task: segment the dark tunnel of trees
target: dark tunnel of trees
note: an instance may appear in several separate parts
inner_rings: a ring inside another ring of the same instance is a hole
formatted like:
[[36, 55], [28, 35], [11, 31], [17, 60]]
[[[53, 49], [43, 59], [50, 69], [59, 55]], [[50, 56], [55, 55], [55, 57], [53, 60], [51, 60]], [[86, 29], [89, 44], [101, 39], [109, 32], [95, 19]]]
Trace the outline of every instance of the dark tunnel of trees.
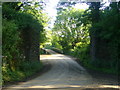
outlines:
[[[102, 8], [104, 6], [99, 2], [92, 2], [86, 3], [89, 5], [89, 9], [85, 10], [80, 9], [76, 9], [72, 7], [71, 6], [75, 4], [70, 3], [64, 4], [66, 3], [60, 3], [58, 6], [57, 11], [57, 15], [56, 20], [54, 26], [52, 30], [44, 30], [48, 23], [49, 19], [49, 18], [44, 12], [43, 14], [44, 8], [43, 10], [44, 3], [32, 2], [4, 2], [6, 3], [2, 3], [2, 57], [3, 55], [2, 61], [3, 83], [5, 82], [14, 81], [18, 81], [22, 79], [31, 75], [37, 71], [42, 68], [42, 64], [39, 60], [39, 58], [40, 52], [39, 54], [40, 47], [49, 48], [59, 52], [61, 51], [65, 54], [71, 55], [75, 57], [79, 58], [80, 63], [82, 63], [85, 67], [105, 72], [109, 73], [118, 74], [119, 74], [118, 69], [119, 69], [120, 55], [120, 39], [119, 41], [120, 35], [120, 2], [111, 2], [109, 6]], [[63, 8], [59, 7], [60, 5], [66, 8]], [[39, 8], [39, 10], [37, 9], [35, 8]]]

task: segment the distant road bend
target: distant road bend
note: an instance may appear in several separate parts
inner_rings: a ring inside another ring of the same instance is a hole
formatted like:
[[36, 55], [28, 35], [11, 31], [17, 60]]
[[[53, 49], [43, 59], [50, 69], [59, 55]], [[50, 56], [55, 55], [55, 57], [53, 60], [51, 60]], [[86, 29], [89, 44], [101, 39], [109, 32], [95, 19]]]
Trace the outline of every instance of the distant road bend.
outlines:
[[116, 85], [112, 85], [108, 83], [109, 84], [100, 84], [100, 83], [93, 80], [93, 79], [83, 67], [81, 66], [72, 58], [62, 54], [59, 54], [51, 50], [49, 50], [47, 51], [51, 53], [51, 55], [41, 55], [40, 58], [41, 61], [46, 64], [50, 64], [51, 65], [51, 69], [50, 70], [35, 78], [26, 82], [23, 82], [18, 85], [13, 85], [6, 88], [5, 90], [24, 90], [28, 89], [35, 90], [47, 89], [52, 90], [52, 89], [67, 90], [88, 90], [90, 89], [88, 88], [93, 88], [89, 90], [99, 90], [97, 89], [107, 90], [117, 90], [120, 88]]

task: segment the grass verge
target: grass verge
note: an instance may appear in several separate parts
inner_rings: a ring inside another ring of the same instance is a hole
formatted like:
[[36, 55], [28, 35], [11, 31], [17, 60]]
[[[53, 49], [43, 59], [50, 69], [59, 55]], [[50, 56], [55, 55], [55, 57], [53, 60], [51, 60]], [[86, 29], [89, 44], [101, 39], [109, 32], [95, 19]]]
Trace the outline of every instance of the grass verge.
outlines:
[[108, 74], [118, 75], [119, 74], [118, 70], [118, 66], [116, 65], [117, 66], [110, 65], [113, 63], [109, 62], [105, 62], [105, 59], [104, 61], [98, 60], [97, 60], [93, 62], [92, 61], [90, 58], [90, 55], [87, 53], [85, 52], [76, 54], [78, 53], [75, 52], [68, 52], [70, 53], [65, 53], [66, 55], [70, 55], [76, 58], [77, 58], [77, 62], [81, 65], [88, 69], [94, 70], [100, 72], [102, 72]]
[[27, 78], [33, 75], [42, 69], [43, 65], [41, 62], [37, 61], [30, 61], [32, 62], [28, 61], [30, 62], [27, 61], [26, 62], [22, 62], [19, 67], [19, 68], [13, 71], [12, 71], [8, 68], [4, 68], [3, 66], [2, 73], [3, 71], [2, 75], [3, 73], [2, 79], [3, 77], [3, 85], [6, 85], [11, 83], [23, 81]]

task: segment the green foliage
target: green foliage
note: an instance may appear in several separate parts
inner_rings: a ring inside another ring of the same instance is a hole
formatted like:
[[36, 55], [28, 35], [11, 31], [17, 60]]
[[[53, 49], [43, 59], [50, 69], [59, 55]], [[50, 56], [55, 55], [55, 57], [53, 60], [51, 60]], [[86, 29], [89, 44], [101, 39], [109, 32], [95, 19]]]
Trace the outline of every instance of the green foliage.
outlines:
[[118, 64], [120, 61], [120, 40], [117, 38], [120, 38], [120, 14], [119, 10], [120, 6], [120, 2], [114, 2], [110, 3], [110, 5], [104, 9], [100, 9], [101, 5], [100, 2], [91, 2], [90, 4], [89, 2], [90, 7], [89, 9], [85, 11], [81, 10], [77, 10], [73, 8], [59, 9], [57, 19], [55, 25], [53, 29], [52, 44], [53, 46], [62, 50], [63, 50], [64, 53], [75, 56], [79, 58], [81, 63], [83, 63], [83, 65], [92, 69], [99, 70], [105, 72], [117, 74], [118, 66], [119, 68]]
[[[41, 69], [42, 65], [39, 61], [39, 43], [45, 41], [45, 39], [41, 40], [40, 39], [41, 34], [44, 38], [45, 34], [44, 29], [43, 29], [46, 22], [44, 22], [44, 18], [39, 18], [44, 14], [39, 14], [43, 12], [41, 8], [39, 13], [39, 10], [35, 9], [35, 8], [37, 4], [33, 4], [33, 6], [30, 6], [32, 9], [33, 10], [29, 10], [25, 9], [30, 5], [28, 5], [28, 3], [10, 2], [4, 2], [2, 6], [2, 10], [3, 30], [3, 43], [2, 47], [3, 55], [2, 69], [3, 73], [3, 82], [14, 81], [18, 81], [21, 79], [22, 79], [31, 75], [40, 69]], [[38, 14], [39, 16], [39, 17], [37, 16]]]
[[19, 32], [17, 31], [18, 27], [13, 21], [8, 21], [3, 19], [3, 34], [2, 32], [3, 38], [3, 44], [2, 42], [3, 46], [2, 48], [4, 57], [3, 58], [3, 67], [5, 65], [6, 66], [7, 65], [10, 69], [14, 70], [15, 68], [19, 63], [19, 61], [17, 61], [17, 60], [20, 55], [18, 54], [20, 54], [19, 51], [18, 47], [21, 40], [19, 36]]
[[2, 68], [3, 73], [4, 71], [3, 76], [3, 84], [7, 82], [8, 82], [12, 81], [10, 82], [14, 81], [18, 81], [22, 79], [24, 78], [22, 77], [25, 77], [23, 73], [22, 72], [17, 70], [17, 71], [12, 72], [9, 68], [5, 69], [7, 68], [3, 67]]
[[86, 44], [89, 44], [89, 36], [88, 29], [90, 25], [88, 24], [84, 25], [85, 22], [86, 24], [86, 22], [83, 16], [84, 15], [84, 11], [82, 10], [71, 8], [68, 8], [63, 11], [59, 12], [57, 18], [53, 31], [53, 40], [52, 44], [53, 46], [63, 50], [63, 52], [68, 53], [70, 52], [70, 50], [75, 48], [76, 47], [76, 43], [80, 43], [79, 42]]
[[4, 80], [3, 85], [5, 83], [6, 85], [7, 82], [22, 81], [26, 78], [36, 73], [41, 70], [43, 65], [41, 65], [43, 64], [37, 61], [32, 62], [34, 61], [31, 62], [25, 61], [27, 62], [22, 62], [20, 66], [19, 65], [19, 70], [14, 71], [14, 72], [10, 70], [10, 69], [6, 67], [2, 67], [3, 77], [3, 82]]
[[[119, 17], [120, 19], [120, 14], [118, 10], [119, 8], [117, 6], [117, 2], [115, 3], [111, 3], [109, 7], [110, 8], [112, 9], [105, 9], [103, 13], [102, 11], [100, 14], [101, 17], [98, 23], [95, 24], [96, 30], [102, 29], [99, 31], [97, 31], [99, 34], [100, 41], [98, 41], [104, 44], [101, 44], [99, 42], [99, 45], [96, 45], [100, 47], [100, 45], [102, 45], [102, 46], [101, 50], [98, 49], [99, 51], [100, 52], [100, 51], [103, 52], [103, 54], [106, 53], [106, 56], [103, 57], [102, 55], [97, 57], [99, 58], [97, 59], [101, 59], [97, 61], [101, 61], [100, 64], [102, 67], [107, 68], [112, 68], [110, 69], [114, 68], [114, 70], [117, 66], [118, 65], [117, 62], [119, 59], [118, 60], [119, 53], [118, 48], [119, 50], [120, 41], [116, 38], [120, 38], [120, 28], [119, 23], [120, 25]], [[98, 54], [102, 54], [100, 53], [98, 53]], [[107, 60], [107, 64], [106, 62]], [[113, 6], [114, 5], [116, 6]], [[110, 22], [111, 21], [113, 22]]]
[[26, 76], [30, 76], [31, 75], [42, 68], [42, 63], [38, 61], [24, 61], [26, 62], [22, 62], [20, 66], [19, 66], [21, 71], [25, 72]]
[[[38, 34], [40, 34], [38, 39], [40, 40], [40, 45], [44, 45], [44, 44], [47, 40], [48, 39], [46, 35], [47, 33], [46, 34], [47, 31], [42, 27], [46, 27], [48, 24], [47, 23], [49, 20], [48, 15], [47, 17], [46, 13], [43, 13], [43, 7], [40, 3], [36, 2], [29, 2], [27, 3], [23, 6], [24, 10], [20, 12], [24, 12], [26, 15], [26, 13], [30, 15], [32, 15], [33, 19], [34, 19], [37, 21], [32, 23], [32, 21], [33, 21], [35, 20], [29, 21], [30, 20], [28, 17], [28, 20], [27, 20], [30, 25], [30, 27], [32, 27], [37, 30], [39, 31], [40, 29], [40, 33]], [[26, 18], [25, 16], [23, 19], [24, 21]], [[28, 24], [23, 24], [26, 25]], [[20, 20], [21, 22], [21, 19]], [[22, 25], [22, 22], [21, 23]]]
[[[97, 4], [92, 4], [94, 8], [95, 7], [98, 9], [93, 8], [91, 9], [90, 7], [91, 13], [91, 15], [95, 16], [95, 11], [96, 13], [97, 11], [96, 15], [97, 15], [100, 17], [96, 19], [91, 16], [89, 17], [91, 18], [90, 21], [92, 22], [92, 26], [90, 30], [91, 42], [91, 50], [93, 51], [91, 55], [92, 56], [91, 65], [92, 63], [92, 67], [97, 68], [99, 70], [101, 70], [107, 72], [111, 72], [112, 74], [112, 71], [117, 74], [118, 66], [118, 61], [120, 60], [119, 57], [119, 47], [120, 43], [118, 39], [116, 38], [120, 38], [120, 28], [119, 23], [120, 25], [119, 17], [120, 19], [119, 6], [120, 2], [113, 2], [109, 5], [111, 6], [106, 7], [104, 10], [99, 10], [98, 6], [95, 5]], [[95, 58], [93, 58], [94, 55]], [[100, 69], [101, 68], [103, 69]]]

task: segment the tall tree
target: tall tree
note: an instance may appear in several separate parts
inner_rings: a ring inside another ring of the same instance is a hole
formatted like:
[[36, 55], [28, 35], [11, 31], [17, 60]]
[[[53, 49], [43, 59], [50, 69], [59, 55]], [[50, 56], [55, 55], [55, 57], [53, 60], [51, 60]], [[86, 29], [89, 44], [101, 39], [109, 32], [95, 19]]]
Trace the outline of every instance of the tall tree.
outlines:
[[93, 26], [90, 30], [90, 35], [91, 49], [91, 54], [93, 62], [95, 59], [96, 61], [97, 48], [97, 44], [98, 42], [96, 41], [99, 41], [97, 35], [98, 29], [97, 32], [94, 25], [98, 22], [99, 22], [100, 18], [100, 11], [99, 10], [100, 6], [100, 2], [91, 2], [90, 5], [89, 10], [91, 10], [90, 15], [89, 17], [92, 23], [92, 27]]
[[76, 44], [82, 42], [80, 43], [85, 44], [89, 41], [88, 32], [88, 26], [89, 26], [87, 23], [85, 27], [84, 22], [85, 24], [85, 18], [83, 18], [83, 12], [85, 11], [81, 10], [78, 10], [73, 8], [69, 8], [65, 10], [60, 12], [59, 13], [57, 17], [57, 18], [53, 32], [55, 34], [59, 37], [59, 43], [62, 47], [65, 52], [69, 52], [70, 49], [74, 49], [76, 46]]
[[[43, 31], [43, 27], [41, 17], [39, 20], [35, 14], [30, 14], [35, 11], [36, 15], [39, 13], [36, 10], [36, 9], [31, 10], [31, 13], [28, 13], [26, 9], [26, 12], [24, 11], [27, 6], [25, 3], [11, 2], [6, 2], [4, 3], [3, 4], [3, 14], [2, 12], [3, 18], [3, 38], [4, 36], [3, 45], [3, 56], [7, 56], [7, 58], [3, 58], [3, 63], [5, 63], [11, 67], [14, 66], [14, 68], [22, 61], [26, 60], [27, 61], [32, 61], [34, 60], [39, 61], [39, 47], [40, 39], [39, 41], [40, 35], [40, 31]], [[10, 64], [8, 63], [12, 63], [12, 65]], [[13, 44], [12, 46], [10, 45]], [[34, 5], [33, 6], [34, 8]], [[10, 37], [12, 38], [9, 38]]]

